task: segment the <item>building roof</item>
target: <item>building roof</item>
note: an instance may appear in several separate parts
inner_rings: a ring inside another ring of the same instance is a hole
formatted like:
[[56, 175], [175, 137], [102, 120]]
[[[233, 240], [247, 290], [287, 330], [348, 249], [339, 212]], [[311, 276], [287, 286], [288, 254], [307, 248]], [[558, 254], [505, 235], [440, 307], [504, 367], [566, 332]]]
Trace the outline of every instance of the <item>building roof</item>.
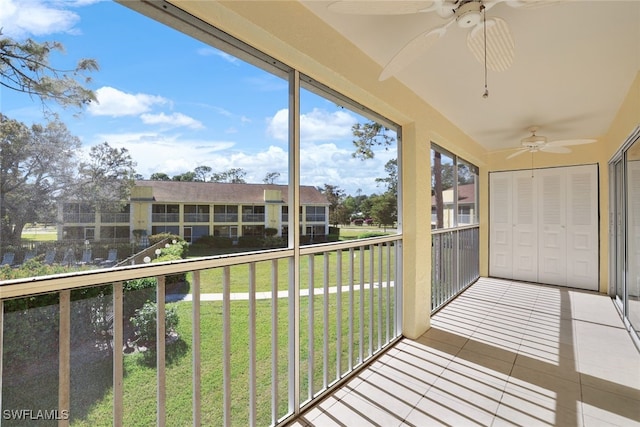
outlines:
[[[476, 185], [472, 183], [473, 184], [464, 184], [458, 186], [458, 204], [475, 204], [476, 189]], [[453, 190], [454, 189], [450, 188], [443, 191], [443, 202], [446, 204], [452, 204], [453, 200]], [[431, 200], [432, 206], [435, 206], [435, 196], [432, 195]]]
[[[288, 203], [288, 186], [273, 184], [246, 184], [203, 182], [137, 180], [136, 187], [152, 187], [153, 201], [171, 203], [214, 203], [237, 204], [265, 204], [265, 190], [279, 190], [281, 195], [280, 200], [268, 200], [268, 202], [275, 202]], [[327, 198], [316, 188], [312, 186], [300, 186], [300, 196], [301, 204], [329, 205]]]

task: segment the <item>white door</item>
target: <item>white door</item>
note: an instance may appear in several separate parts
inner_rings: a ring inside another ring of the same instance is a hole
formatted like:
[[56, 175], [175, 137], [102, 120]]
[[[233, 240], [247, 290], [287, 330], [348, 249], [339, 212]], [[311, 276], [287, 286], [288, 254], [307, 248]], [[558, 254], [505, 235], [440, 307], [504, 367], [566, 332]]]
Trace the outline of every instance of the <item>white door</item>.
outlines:
[[512, 246], [513, 236], [512, 213], [512, 178], [510, 174], [506, 173], [490, 173], [490, 220], [491, 224], [490, 231], [490, 275], [495, 277], [512, 278], [513, 271], [512, 264]]
[[567, 182], [568, 194], [566, 216], [567, 214], [567, 286], [598, 291], [599, 271], [599, 247], [598, 228], [597, 165], [586, 165], [569, 168], [567, 172]]
[[567, 279], [566, 256], [566, 175], [564, 168], [555, 168], [536, 171], [539, 182], [539, 191], [538, 196], [540, 212], [539, 225], [539, 282], [558, 285], [564, 285]]
[[530, 170], [513, 172], [513, 275], [513, 279], [527, 281], [538, 281], [538, 209], [536, 205], [536, 193], [537, 181]]
[[579, 166], [508, 172], [495, 172], [490, 174], [490, 276], [573, 287], [597, 291], [599, 279], [598, 196], [598, 174], [597, 165]]

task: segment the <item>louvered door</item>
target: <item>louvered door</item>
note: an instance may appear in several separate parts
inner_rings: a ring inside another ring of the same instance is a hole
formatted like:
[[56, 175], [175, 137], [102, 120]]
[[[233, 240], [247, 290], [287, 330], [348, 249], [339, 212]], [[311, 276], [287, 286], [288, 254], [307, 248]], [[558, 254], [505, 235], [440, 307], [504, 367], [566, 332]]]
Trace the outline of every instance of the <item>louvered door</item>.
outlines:
[[513, 250], [512, 254], [513, 264], [513, 277], [525, 281], [538, 281], [538, 210], [536, 204], [537, 181], [529, 170], [512, 172], [514, 189], [513, 194], [514, 211], [513, 220]]
[[597, 290], [599, 276], [597, 164], [581, 166], [520, 171], [490, 173], [490, 276], [574, 287], [584, 289]]
[[566, 175], [565, 168], [555, 168], [535, 171], [540, 184], [540, 190], [538, 195], [540, 214], [539, 232], [540, 236], [538, 282], [559, 285], [564, 285], [567, 279], [566, 232]]

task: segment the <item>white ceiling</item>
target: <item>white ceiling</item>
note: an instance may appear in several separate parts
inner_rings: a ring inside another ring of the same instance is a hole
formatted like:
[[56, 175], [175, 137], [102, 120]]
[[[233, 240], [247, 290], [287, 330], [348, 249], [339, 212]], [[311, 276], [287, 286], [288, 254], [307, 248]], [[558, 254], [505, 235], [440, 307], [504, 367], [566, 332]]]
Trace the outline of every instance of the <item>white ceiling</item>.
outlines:
[[[640, 1], [582, 1], [553, 1], [544, 6], [515, 8], [500, 2], [488, 10], [487, 17], [501, 17], [508, 23], [515, 46], [515, 58], [512, 67], [502, 72], [488, 72], [489, 97], [484, 99], [484, 67], [467, 48], [466, 37], [469, 30], [452, 24], [436, 44], [396, 75], [398, 79], [444, 115], [472, 138], [490, 150], [501, 150], [518, 147], [522, 138], [528, 136], [527, 128], [533, 125], [540, 126], [539, 134], [547, 136], [550, 140], [588, 138], [598, 138], [606, 133], [640, 67]], [[419, 34], [447, 23], [434, 12], [400, 15], [357, 15], [332, 12], [327, 8], [332, 1], [310, 0], [302, 3], [357, 46], [381, 66], [380, 71], [403, 46]]]

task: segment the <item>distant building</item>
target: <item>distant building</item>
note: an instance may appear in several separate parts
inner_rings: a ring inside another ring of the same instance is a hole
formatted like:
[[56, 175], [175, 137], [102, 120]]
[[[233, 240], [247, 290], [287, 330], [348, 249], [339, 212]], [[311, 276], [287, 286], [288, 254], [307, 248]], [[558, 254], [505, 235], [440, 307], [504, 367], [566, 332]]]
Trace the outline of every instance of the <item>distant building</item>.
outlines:
[[[443, 205], [443, 228], [450, 228], [455, 226], [454, 223], [459, 226], [476, 224], [478, 216], [477, 205], [477, 194], [478, 188], [476, 184], [464, 184], [458, 185], [457, 190], [458, 197], [457, 206], [457, 213], [455, 212], [454, 195], [454, 189], [450, 188], [442, 191]], [[431, 220], [432, 228], [435, 228], [437, 223], [437, 205], [435, 196], [431, 196]]]
[[[188, 242], [195, 242], [199, 237], [211, 235], [231, 237], [235, 242], [239, 236], [263, 236], [265, 228], [277, 229], [277, 236], [286, 236], [288, 232], [288, 187], [284, 185], [268, 184], [242, 184], [199, 182], [153, 181], [136, 181], [129, 201], [120, 212], [97, 212], [87, 204], [75, 202], [66, 202], [61, 205], [59, 213], [58, 239], [109, 241], [127, 242], [135, 239], [134, 234], [144, 234], [149, 235], [167, 232], [181, 236]], [[300, 212], [301, 234], [309, 236], [324, 236], [328, 235], [329, 201], [319, 190], [311, 186], [300, 186]]]

